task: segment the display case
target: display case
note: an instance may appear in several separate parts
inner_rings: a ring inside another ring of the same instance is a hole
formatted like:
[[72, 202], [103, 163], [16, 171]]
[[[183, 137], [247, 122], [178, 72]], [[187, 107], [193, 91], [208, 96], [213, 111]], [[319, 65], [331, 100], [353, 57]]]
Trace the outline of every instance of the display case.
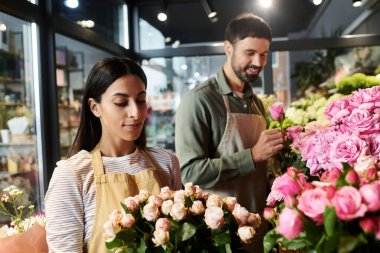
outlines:
[[58, 94], [59, 123], [60, 133], [61, 158], [67, 157], [69, 148], [75, 137], [79, 125], [82, 89], [84, 85], [84, 57], [83, 52], [76, 52], [69, 50], [65, 47], [60, 47], [56, 49], [56, 64], [57, 68], [56, 71]]
[[[41, 169], [38, 165], [38, 152], [36, 136], [35, 108], [33, 75], [34, 75], [32, 63], [32, 51], [30, 40], [31, 29], [29, 23], [17, 19], [0, 13], [0, 18], [7, 28], [5, 31], [0, 31], [0, 195], [6, 187], [13, 185], [23, 191], [25, 198], [25, 202], [31, 202], [35, 207], [35, 211], [41, 211], [42, 199], [40, 176]], [[9, 222], [8, 218], [4, 216], [0, 212], [0, 224]]]

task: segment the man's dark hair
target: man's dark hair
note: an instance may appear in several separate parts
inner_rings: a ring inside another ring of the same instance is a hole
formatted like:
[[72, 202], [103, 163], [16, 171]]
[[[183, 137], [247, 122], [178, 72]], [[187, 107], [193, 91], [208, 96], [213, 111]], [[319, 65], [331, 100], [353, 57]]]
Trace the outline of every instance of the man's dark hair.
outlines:
[[271, 42], [272, 38], [272, 33], [271, 29], [267, 23], [260, 17], [252, 13], [242, 13], [231, 20], [228, 24], [225, 30], [225, 40], [230, 42], [231, 44], [235, 44], [237, 41], [242, 40], [248, 37], [261, 38], [266, 39]]

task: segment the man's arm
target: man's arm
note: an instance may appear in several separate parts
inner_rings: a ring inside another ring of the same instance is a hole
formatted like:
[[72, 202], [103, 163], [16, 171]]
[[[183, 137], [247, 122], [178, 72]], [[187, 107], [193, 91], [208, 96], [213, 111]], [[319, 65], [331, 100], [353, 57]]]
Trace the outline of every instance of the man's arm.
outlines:
[[219, 117], [209, 110], [211, 109], [206, 97], [202, 97], [192, 91], [184, 97], [176, 113], [175, 128], [175, 136], [176, 154], [179, 159], [181, 167], [181, 172], [183, 183], [190, 182], [197, 184], [206, 189], [212, 187], [217, 183], [223, 181], [227, 181], [238, 176], [243, 176], [255, 170], [255, 165], [254, 165], [250, 149], [243, 150], [232, 155], [224, 156], [217, 158], [213, 158], [213, 154], [214, 150], [210, 150], [213, 127], [226, 127], [224, 126], [212, 126], [212, 117]]

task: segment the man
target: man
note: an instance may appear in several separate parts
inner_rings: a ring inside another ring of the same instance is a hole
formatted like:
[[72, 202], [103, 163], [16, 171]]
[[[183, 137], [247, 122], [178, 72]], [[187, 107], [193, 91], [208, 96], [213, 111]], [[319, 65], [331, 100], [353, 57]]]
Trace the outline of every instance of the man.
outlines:
[[[183, 183], [192, 182], [199, 185], [208, 192], [212, 192], [225, 196], [231, 196], [236, 197], [238, 202], [252, 212], [258, 212], [262, 214], [267, 194], [267, 175], [264, 161], [283, 148], [283, 138], [280, 130], [266, 130], [265, 111], [262, 103], [253, 92], [251, 85], [258, 77], [266, 63], [270, 44], [272, 37], [270, 28], [264, 20], [257, 16], [250, 13], [244, 13], [231, 20], [225, 31], [225, 37], [224, 48], [227, 59], [225, 63], [219, 70], [216, 76], [209, 79], [189, 92], [183, 97], [176, 114], [175, 137], [176, 153], [180, 162]], [[266, 230], [266, 224], [261, 224], [254, 239], [254, 245], [249, 248], [255, 252], [263, 252], [262, 240]]]

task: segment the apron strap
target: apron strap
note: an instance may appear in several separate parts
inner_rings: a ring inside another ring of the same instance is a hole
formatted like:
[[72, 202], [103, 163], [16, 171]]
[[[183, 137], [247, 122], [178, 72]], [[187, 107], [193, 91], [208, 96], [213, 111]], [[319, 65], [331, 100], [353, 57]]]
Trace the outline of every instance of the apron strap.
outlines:
[[224, 100], [225, 107], [228, 113], [231, 112], [230, 104], [228, 99], [227, 95], [223, 95], [222, 98], [223, 96], [223, 102]]
[[94, 172], [94, 176], [98, 176], [103, 175], [105, 174], [103, 165], [102, 161], [101, 156], [99, 145], [98, 145], [91, 151], [92, 157], [92, 164]]
[[154, 172], [157, 179], [158, 180], [161, 187], [168, 186], [170, 187], [169, 181], [165, 175], [163, 175], [161, 168], [157, 161], [154, 157], [148, 150], [144, 149], [139, 149], [142, 154], [146, 157], [152, 166]]

